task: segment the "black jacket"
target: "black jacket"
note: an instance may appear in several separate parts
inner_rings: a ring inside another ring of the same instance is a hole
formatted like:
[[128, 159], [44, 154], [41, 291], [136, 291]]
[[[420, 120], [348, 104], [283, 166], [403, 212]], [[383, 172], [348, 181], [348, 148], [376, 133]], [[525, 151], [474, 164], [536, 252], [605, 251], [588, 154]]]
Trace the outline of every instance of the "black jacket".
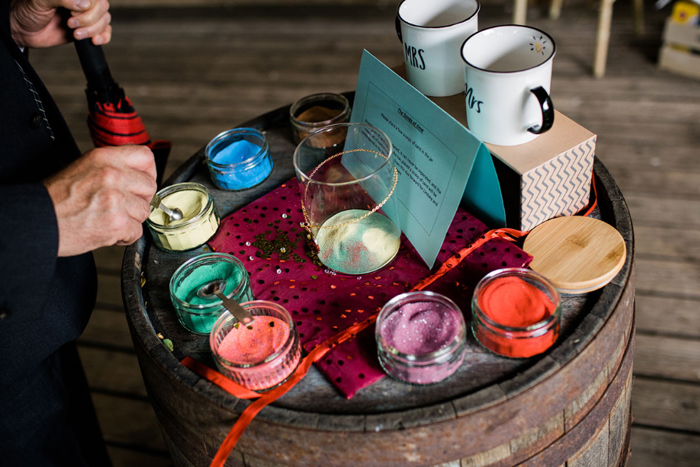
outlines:
[[[78, 337], [84, 329], [94, 304], [96, 292], [96, 275], [92, 255], [88, 254], [67, 258], [57, 258], [58, 231], [54, 208], [47, 191], [40, 181], [80, 157], [80, 152], [56, 105], [24, 54], [11, 39], [9, 23], [9, 0], [0, 0], [0, 394], [3, 387], [18, 380], [64, 344]], [[46, 113], [45, 120], [24, 75], [32, 82]]]

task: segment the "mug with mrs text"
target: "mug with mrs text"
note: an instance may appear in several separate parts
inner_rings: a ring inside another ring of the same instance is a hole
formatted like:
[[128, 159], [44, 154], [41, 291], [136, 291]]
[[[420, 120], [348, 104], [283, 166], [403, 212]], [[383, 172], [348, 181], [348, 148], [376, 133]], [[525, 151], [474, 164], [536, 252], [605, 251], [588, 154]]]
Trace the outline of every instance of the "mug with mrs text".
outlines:
[[549, 94], [551, 84], [552, 64], [556, 49], [554, 41], [547, 33], [535, 28], [517, 25], [504, 25], [485, 29], [470, 36], [462, 45], [461, 53], [465, 66], [464, 70], [467, 122], [469, 130], [482, 141], [496, 145], [512, 146], [529, 142], [552, 127], [554, 120], [554, 108]]
[[463, 65], [460, 59], [460, 48], [464, 40], [478, 30], [477, 20], [480, 4], [478, 0], [403, 0], [397, 8], [396, 31], [403, 45], [407, 79], [409, 83], [427, 96], [442, 97], [461, 93], [464, 88]]

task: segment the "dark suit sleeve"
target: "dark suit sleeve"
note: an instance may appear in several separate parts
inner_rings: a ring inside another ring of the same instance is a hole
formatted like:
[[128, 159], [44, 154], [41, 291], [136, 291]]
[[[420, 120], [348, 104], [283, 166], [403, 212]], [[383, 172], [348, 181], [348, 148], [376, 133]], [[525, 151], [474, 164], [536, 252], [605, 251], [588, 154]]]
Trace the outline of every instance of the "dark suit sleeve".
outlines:
[[56, 267], [58, 244], [58, 231], [53, 204], [46, 189], [41, 182], [32, 184], [10, 185], [0, 186], [0, 200], [2, 200], [3, 227], [0, 231], [0, 312], [5, 314], [4, 322], [23, 322], [41, 318], [46, 298], [46, 292], [51, 283]]

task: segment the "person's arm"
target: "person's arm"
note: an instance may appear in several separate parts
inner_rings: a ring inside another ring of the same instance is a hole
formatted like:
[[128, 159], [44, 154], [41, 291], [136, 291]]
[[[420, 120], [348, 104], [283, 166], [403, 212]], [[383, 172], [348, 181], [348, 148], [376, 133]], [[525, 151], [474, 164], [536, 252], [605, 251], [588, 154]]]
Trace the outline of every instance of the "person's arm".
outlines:
[[40, 183], [0, 185], [0, 201], [2, 220], [0, 235], [0, 321], [17, 323], [39, 318], [45, 299], [45, 292], [53, 279], [57, 258], [82, 254], [104, 246], [131, 244], [142, 235], [142, 224], [150, 212], [149, 202], [156, 190], [154, 161], [150, 149], [144, 146], [122, 146], [96, 149], [90, 151], [64, 169]]
[[44, 181], [54, 207], [56, 221], [58, 228], [58, 256], [72, 256], [90, 251], [103, 246], [131, 244], [142, 236], [142, 224], [150, 213], [150, 201], [156, 190], [156, 170], [152, 151], [146, 146], [127, 145], [92, 149], [64, 169]]
[[0, 318], [5, 322], [25, 322], [40, 318], [46, 296], [45, 292], [50, 285], [54, 274], [58, 253], [58, 230], [52, 201], [45, 186], [41, 183], [0, 186], [0, 201], [2, 216], [2, 231], [0, 237]]

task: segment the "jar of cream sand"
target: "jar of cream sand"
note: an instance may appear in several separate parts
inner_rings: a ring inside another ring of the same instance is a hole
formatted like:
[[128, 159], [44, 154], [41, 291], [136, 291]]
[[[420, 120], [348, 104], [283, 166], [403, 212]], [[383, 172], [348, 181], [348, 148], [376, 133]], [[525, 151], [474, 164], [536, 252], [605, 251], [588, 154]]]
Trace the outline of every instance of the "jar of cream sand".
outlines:
[[159, 208], [153, 208], [146, 222], [154, 242], [160, 249], [171, 252], [189, 250], [201, 246], [215, 234], [219, 226], [220, 220], [210, 193], [206, 187], [200, 184], [187, 182], [172, 185], [162, 189], [155, 195], [163, 204], [172, 210], [176, 208], [182, 212], [182, 218], [178, 220], [170, 220], [169, 215]]
[[207, 253], [190, 259], [180, 266], [175, 272], [171, 278], [169, 286], [171, 300], [175, 308], [180, 323], [189, 331], [198, 334], [208, 334], [216, 321], [226, 310], [222, 302], [215, 294], [215, 289], [239, 303], [253, 300], [253, 296], [249, 281], [249, 276], [241, 261], [234, 256], [222, 253]]
[[220, 134], [210, 141], [205, 150], [205, 157], [212, 181], [220, 189], [235, 191], [247, 189], [262, 183], [271, 174], [273, 163], [268, 143], [263, 133], [253, 128], [234, 128]]
[[377, 317], [375, 335], [379, 361], [386, 373], [402, 381], [414, 384], [429, 384], [441, 381], [455, 373], [464, 360], [466, 348], [466, 327], [463, 315], [458, 306], [449, 298], [433, 292], [422, 291], [405, 293], [395, 297], [384, 305]]
[[220, 372], [242, 386], [255, 391], [265, 391], [277, 386], [286, 380], [295, 370], [301, 359], [301, 348], [298, 334], [291, 316], [285, 308], [274, 302], [264, 301], [251, 301], [240, 304], [255, 318], [252, 323], [244, 325], [228, 312], [223, 313], [212, 328], [209, 341], [215, 363]]

